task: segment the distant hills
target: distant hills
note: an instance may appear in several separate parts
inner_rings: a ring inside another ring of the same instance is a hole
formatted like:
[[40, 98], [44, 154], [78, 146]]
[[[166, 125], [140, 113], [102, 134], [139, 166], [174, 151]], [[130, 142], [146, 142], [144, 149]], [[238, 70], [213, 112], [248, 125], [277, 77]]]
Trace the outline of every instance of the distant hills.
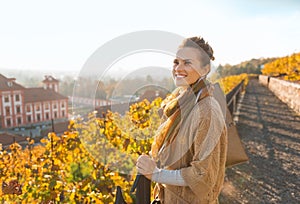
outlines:
[[268, 63], [277, 59], [278, 58], [261, 58], [257, 59], [253, 59], [245, 61], [235, 65], [226, 64], [224, 65], [220, 65], [218, 66], [216, 71], [218, 76], [215, 76], [215, 78], [220, 78], [232, 75], [238, 75], [243, 73], [252, 74], [261, 74], [261, 69], [262, 69], [264, 64]]

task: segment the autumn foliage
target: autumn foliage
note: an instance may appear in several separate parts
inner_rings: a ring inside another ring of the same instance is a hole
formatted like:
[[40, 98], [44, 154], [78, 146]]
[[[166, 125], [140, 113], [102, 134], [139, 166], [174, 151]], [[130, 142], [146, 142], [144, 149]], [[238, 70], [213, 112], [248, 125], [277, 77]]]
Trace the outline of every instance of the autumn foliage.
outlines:
[[281, 77], [285, 80], [294, 81], [299, 81], [300, 79], [300, 53], [296, 53], [289, 56], [279, 58], [275, 60], [264, 65], [264, 67], [261, 72], [265, 75], [276, 77]]
[[241, 74], [239, 75], [233, 75], [218, 79], [216, 82], [218, 82], [223, 90], [225, 94], [229, 93], [232, 89], [238, 85], [243, 79], [245, 87], [248, 83], [248, 75], [246, 74]]

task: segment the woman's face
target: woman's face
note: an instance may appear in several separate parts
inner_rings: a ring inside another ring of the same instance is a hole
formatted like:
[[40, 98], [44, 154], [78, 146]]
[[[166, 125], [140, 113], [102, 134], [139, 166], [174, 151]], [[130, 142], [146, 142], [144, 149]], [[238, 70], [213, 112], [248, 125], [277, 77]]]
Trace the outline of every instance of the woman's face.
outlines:
[[187, 47], [185, 47], [178, 50], [175, 58], [172, 72], [176, 87], [177, 86], [187, 86], [194, 83], [195, 82], [202, 76], [206, 74], [205, 67], [204, 69], [200, 60], [201, 58], [201, 52], [195, 48]]

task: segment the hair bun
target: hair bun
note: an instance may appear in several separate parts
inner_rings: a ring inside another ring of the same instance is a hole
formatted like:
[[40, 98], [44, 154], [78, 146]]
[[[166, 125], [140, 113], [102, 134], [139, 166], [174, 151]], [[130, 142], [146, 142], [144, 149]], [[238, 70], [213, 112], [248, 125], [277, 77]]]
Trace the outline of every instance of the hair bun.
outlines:
[[202, 37], [198, 36], [200, 37], [193, 37], [185, 39], [180, 47], [193, 47], [198, 49], [200, 48], [207, 54], [210, 59], [210, 60], [214, 60], [216, 58], [213, 55], [213, 50], [211, 46], [206, 42], [205, 41]]

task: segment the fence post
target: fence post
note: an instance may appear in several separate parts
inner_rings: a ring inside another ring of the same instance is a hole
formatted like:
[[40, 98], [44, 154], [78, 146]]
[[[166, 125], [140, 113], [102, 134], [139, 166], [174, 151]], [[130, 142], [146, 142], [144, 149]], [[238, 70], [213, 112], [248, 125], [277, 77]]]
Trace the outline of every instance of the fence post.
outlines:
[[236, 112], [236, 95], [234, 95], [233, 97], [232, 104], [233, 102], [233, 107], [232, 114]]

